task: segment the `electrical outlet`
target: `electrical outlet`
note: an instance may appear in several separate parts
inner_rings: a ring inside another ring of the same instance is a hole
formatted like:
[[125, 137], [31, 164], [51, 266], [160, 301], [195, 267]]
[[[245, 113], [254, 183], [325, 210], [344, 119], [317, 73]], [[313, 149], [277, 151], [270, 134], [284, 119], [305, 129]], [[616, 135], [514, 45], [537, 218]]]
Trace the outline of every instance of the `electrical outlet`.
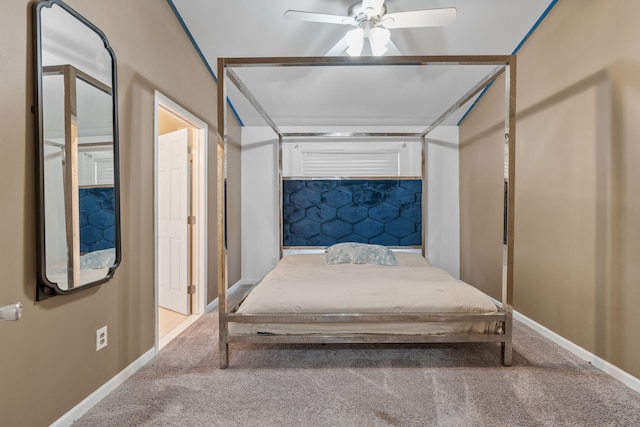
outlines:
[[103, 348], [107, 346], [107, 326], [104, 326], [96, 331], [96, 351], [98, 351]]

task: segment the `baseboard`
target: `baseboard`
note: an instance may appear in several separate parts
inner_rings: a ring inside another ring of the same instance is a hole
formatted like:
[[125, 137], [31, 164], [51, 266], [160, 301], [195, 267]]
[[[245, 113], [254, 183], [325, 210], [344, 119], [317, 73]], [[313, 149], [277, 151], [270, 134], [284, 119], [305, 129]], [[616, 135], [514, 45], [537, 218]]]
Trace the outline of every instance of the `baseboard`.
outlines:
[[[519, 312], [514, 310], [514, 318], [545, 337], [597, 368], [618, 380], [635, 391], [640, 392], [640, 380], [625, 371], [574, 343], [538, 323]], [[496, 305], [502, 306], [502, 303], [490, 297]]]
[[131, 376], [150, 361], [151, 361], [156, 354], [155, 347], [145, 353], [133, 362], [111, 379], [53, 423], [49, 427], [65, 427], [69, 426], [83, 415]]
[[218, 298], [215, 298], [213, 301], [208, 304], [205, 308], [205, 313], [209, 313], [217, 309], [218, 305]]
[[[205, 307], [205, 312], [208, 313], [213, 311], [217, 309], [218, 307], [218, 298], [215, 298], [214, 300]], [[246, 284], [251, 284], [251, 282], [249, 282], [242, 280], [240, 280], [237, 282], [229, 288], [227, 292], [229, 293], [233, 292], [236, 288]]]

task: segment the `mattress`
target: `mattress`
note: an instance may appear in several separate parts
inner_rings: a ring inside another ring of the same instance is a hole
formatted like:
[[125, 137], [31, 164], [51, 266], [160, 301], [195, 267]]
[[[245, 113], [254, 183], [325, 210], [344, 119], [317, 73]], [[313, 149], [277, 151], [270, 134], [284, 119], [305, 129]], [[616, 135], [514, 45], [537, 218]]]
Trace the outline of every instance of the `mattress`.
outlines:
[[[388, 266], [373, 264], [348, 264], [326, 265], [325, 254], [301, 254], [285, 256], [275, 267], [251, 292], [241, 304], [236, 312], [240, 314], [283, 314], [300, 313], [315, 314], [338, 313], [451, 313], [480, 314], [497, 313], [497, 308], [487, 295], [470, 285], [458, 280], [443, 270], [432, 266], [420, 255], [415, 253], [395, 252], [398, 266]], [[367, 323], [329, 323], [261, 324], [230, 322], [229, 333], [238, 334], [403, 334], [487, 333], [495, 329], [495, 322]]]

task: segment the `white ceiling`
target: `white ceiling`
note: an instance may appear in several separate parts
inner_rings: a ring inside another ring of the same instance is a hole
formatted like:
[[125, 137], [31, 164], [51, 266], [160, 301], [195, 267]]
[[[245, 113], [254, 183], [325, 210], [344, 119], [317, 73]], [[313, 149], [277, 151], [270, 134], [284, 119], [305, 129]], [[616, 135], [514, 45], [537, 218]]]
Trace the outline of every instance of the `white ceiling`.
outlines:
[[[427, 126], [445, 111], [494, 67], [474, 67], [434, 66], [393, 68], [388, 67], [297, 68], [240, 69], [236, 72], [278, 126]], [[193, 40], [215, 74], [218, 57], [324, 56], [353, 26], [286, 20], [282, 14], [291, 9], [345, 16], [348, 8], [356, 0], [170, 0]], [[457, 21], [451, 26], [391, 30], [391, 39], [402, 55], [507, 55], [513, 52], [555, 1], [549, 0], [386, 0], [387, 13], [423, 9], [457, 7]], [[233, 106], [244, 125], [265, 125], [264, 121], [239, 92], [230, 88], [228, 95]], [[456, 124], [468, 109], [470, 102], [449, 118], [444, 124]]]

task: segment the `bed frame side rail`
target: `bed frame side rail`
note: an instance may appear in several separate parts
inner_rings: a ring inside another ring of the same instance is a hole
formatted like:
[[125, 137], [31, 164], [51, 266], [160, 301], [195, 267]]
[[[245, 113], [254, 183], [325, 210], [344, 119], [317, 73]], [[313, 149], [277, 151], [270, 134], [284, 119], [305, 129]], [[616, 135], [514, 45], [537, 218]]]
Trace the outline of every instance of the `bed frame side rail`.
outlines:
[[506, 366], [511, 366], [512, 360], [512, 330], [513, 324], [511, 306], [499, 309], [497, 313], [481, 314], [435, 313], [340, 313], [260, 315], [229, 313], [224, 316], [226, 323], [335, 323], [440, 322], [483, 322], [494, 321], [499, 323], [494, 333], [464, 333], [412, 335], [384, 334], [345, 334], [333, 335], [329, 334], [257, 335], [232, 334], [227, 331], [219, 338], [225, 342], [221, 347], [227, 350], [220, 357], [220, 367], [225, 369], [228, 365], [228, 343], [276, 344], [339, 343], [433, 343], [456, 342], [501, 342], [501, 363]]

